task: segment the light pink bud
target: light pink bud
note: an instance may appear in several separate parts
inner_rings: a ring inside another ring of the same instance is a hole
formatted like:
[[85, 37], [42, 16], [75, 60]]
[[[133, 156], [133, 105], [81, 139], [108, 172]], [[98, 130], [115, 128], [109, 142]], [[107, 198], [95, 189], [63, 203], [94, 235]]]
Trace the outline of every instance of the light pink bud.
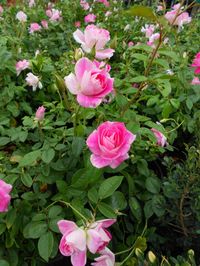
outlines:
[[42, 106], [40, 106], [37, 110], [35, 116], [35, 117], [38, 121], [42, 121], [44, 119], [45, 111], [46, 109]]

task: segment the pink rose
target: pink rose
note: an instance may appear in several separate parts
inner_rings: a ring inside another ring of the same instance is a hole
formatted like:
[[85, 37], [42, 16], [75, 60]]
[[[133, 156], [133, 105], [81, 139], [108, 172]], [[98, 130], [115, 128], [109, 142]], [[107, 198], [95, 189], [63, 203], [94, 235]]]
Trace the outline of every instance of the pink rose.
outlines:
[[159, 11], [163, 11], [164, 9], [164, 7], [162, 5], [158, 5], [157, 8], [158, 13]]
[[48, 29], [48, 22], [46, 20], [42, 20], [41, 23], [42, 27], [46, 29]]
[[92, 153], [93, 153], [90, 158], [92, 165], [98, 168], [103, 168], [101, 167], [109, 166], [113, 169], [117, 167], [125, 160], [129, 158], [128, 152], [130, 148], [136, 137], [136, 136], [126, 129], [124, 123], [118, 122], [110, 122], [108, 121], [103, 123], [95, 130], [90, 134], [87, 140], [87, 145]]
[[89, 3], [88, 4], [86, 0], [80, 0], [80, 4], [81, 6], [84, 10], [88, 10], [90, 8]]
[[81, 26], [81, 22], [79, 21], [77, 21], [74, 23], [75, 27], [79, 28]]
[[109, 232], [105, 229], [111, 225], [117, 220], [113, 219], [105, 219], [107, 220], [102, 220], [95, 222], [97, 223], [90, 224], [85, 228], [79, 228], [74, 222], [66, 220], [59, 220], [58, 225], [59, 229], [63, 236], [60, 242], [59, 249], [63, 256], [71, 256], [71, 262], [73, 266], [82, 266], [86, 265], [86, 260], [87, 247], [91, 253], [95, 253], [103, 249], [100, 247], [105, 247], [109, 242], [111, 238]]
[[84, 17], [85, 24], [86, 23], [91, 23], [95, 22], [96, 18], [97, 17], [93, 14], [88, 14], [88, 15]]
[[62, 15], [61, 17], [62, 13], [62, 12], [56, 9], [52, 9], [51, 11], [52, 13], [50, 17], [50, 21], [55, 21], [53, 22], [58, 21], [62, 20]]
[[151, 129], [151, 130], [154, 134], [157, 140], [157, 145], [161, 146], [162, 147], [166, 146], [167, 144], [167, 139], [166, 138], [161, 132], [154, 128]]
[[98, 2], [103, 3], [105, 7], [109, 7], [110, 5], [108, 1], [106, 0], [96, 0], [96, 2]]
[[106, 248], [100, 252], [101, 256], [97, 258], [95, 258], [95, 261], [97, 262], [94, 262], [90, 265], [95, 266], [114, 266], [115, 262], [115, 255], [107, 248]]
[[154, 48], [155, 47], [155, 43], [154, 42], [160, 38], [160, 33], [154, 33], [156, 34], [152, 34], [150, 37], [148, 43], [147, 41], [147, 45], [152, 46]]
[[29, 33], [32, 34], [33, 33], [41, 30], [41, 26], [37, 23], [32, 23], [30, 24]]
[[134, 46], [134, 42], [130, 41], [129, 43], [128, 41], [128, 47], [130, 47]]
[[150, 38], [152, 35], [155, 29], [155, 26], [151, 24], [152, 25], [145, 24], [145, 27], [142, 27], [141, 32], [145, 33], [145, 37], [148, 38]]
[[191, 66], [195, 68], [196, 68], [194, 72], [196, 74], [200, 74], [200, 52], [198, 52], [195, 57], [193, 61]]
[[200, 85], [200, 81], [198, 77], [194, 77], [191, 83], [193, 85]]
[[3, 8], [0, 4], [0, 16], [2, 14], [4, 9]]
[[4, 181], [0, 179], [0, 212], [7, 212], [8, 210], [8, 205], [10, 204], [11, 196], [9, 194], [12, 189], [12, 185], [8, 184]]
[[17, 19], [21, 22], [26, 22], [27, 20], [27, 16], [23, 11], [19, 11], [16, 15], [16, 19]]
[[105, 49], [105, 45], [109, 42], [110, 38], [110, 32], [106, 30], [98, 27], [92, 24], [93, 25], [88, 25], [85, 29], [84, 33], [78, 29], [73, 33], [74, 38], [77, 42], [81, 44], [83, 50], [87, 53], [91, 53], [94, 48], [95, 50], [95, 56], [96, 58], [101, 60], [112, 57], [115, 50], [111, 49]]
[[16, 66], [17, 77], [21, 72], [22, 71], [26, 69], [29, 68], [30, 65], [28, 60], [25, 59], [17, 62], [15, 68]]
[[37, 110], [35, 116], [36, 120], [41, 121], [44, 119], [45, 111], [46, 109], [42, 106], [40, 106]]
[[33, 91], [37, 91], [36, 90], [38, 86], [41, 90], [42, 86], [42, 83], [40, 82], [38, 77], [34, 75], [30, 72], [29, 74], [28, 72], [26, 79], [25, 79], [28, 85], [31, 86], [32, 86], [33, 90]]
[[[180, 27], [184, 26], [183, 25], [183, 24], [187, 24], [191, 22], [191, 17], [188, 16], [190, 15], [186, 12], [181, 13], [180, 4], [177, 4], [173, 6], [171, 11], [169, 11], [165, 14], [165, 18], [167, 19], [170, 24], [176, 25]], [[179, 14], [181, 14], [176, 18], [175, 22], [174, 20], [178, 13]]]
[[29, 6], [31, 9], [34, 5], [35, 7], [35, 0], [30, 0], [29, 2]]
[[99, 105], [103, 101], [104, 97], [113, 91], [113, 78], [111, 78], [108, 72], [108, 68], [99, 68], [96, 62], [91, 62], [88, 58], [82, 57], [84, 58], [79, 59], [75, 66], [75, 75], [72, 73], [65, 77], [65, 82], [66, 86], [72, 94], [77, 95], [77, 100], [80, 105], [84, 107], [89, 107], [93, 108]]
[[51, 9], [47, 9], [46, 11], [46, 15], [49, 17], [53, 16], [52, 15], [52, 13]]

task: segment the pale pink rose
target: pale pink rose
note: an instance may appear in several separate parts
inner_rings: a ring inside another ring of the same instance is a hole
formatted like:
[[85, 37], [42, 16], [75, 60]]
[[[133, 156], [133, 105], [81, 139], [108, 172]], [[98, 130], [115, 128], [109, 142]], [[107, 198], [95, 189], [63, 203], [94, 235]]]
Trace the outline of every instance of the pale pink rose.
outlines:
[[84, 10], [88, 10], [90, 7], [89, 3], [85, 0], [80, 0], [80, 4], [81, 6]]
[[35, 0], [29, 0], [29, 6], [30, 8], [34, 6], [35, 6]]
[[196, 68], [194, 72], [196, 74], [200, 74], [200, 52], [198, 52], [195, 57], [193, 61], [191, 66], [195, 68]]
[[105, 7], [109, 7], [110, 5], [108, 1], [106, 0], [96, 0], [96, 2], [98, 2], [103, 3]]
[[45, 115], [45, 111], [46, 109], [42, 106], [40, 106], [37, 110], [35, 116], [36, 120], [41, 121], [43, 120]]
[[109, 243], [112, 237], [110, 233], [108, 232], [106, 228], [110, 227], [112, 224], [116, 222], [116, 219], [103, 219], [105, 220], [100, 220], [90, 224], [87, 230], [87, 246], [90, 252], [94, 254], [97, 252], [101, 252]]
[[51, 9], [47, 9], [46, 11], [46, 15], [49, 17], [53, 16], [52, 15], [52, 10]]
[[151, 24], [150, 25], [146, 24], [145, 23], [145, 27], [142, 27], [141, 32], [145, 33], [145, 37], [148, 38], [150, 38], [152, 35], [155, 29], [155, 26]]
[[200, 85], [200, 81], [198, 77], [194, 77], [191, 83], [193, 85]]
[[95, 56], [96, 58], [101, 60], [112, 57], [115, 50], [111, 49], [105, 49], [105, 45], [109, 42], [110, 38], [110, 32], [106, 30], [98, 27], [92, 24], [93, 25], [88, 25], [85, 29], [84, 33], [78, 29], [73, 33], [73, 36], [76, 41], [81, 44], [82, 49], [87, 53], [91, 53], [94, 48], [95, 50]]
[[65, 77], [65, 82], [66, 86], [72, 94], [77, 95], [77, 100], [80, 105], [84, 107], [89, 107], [94, 108], [100, 104], [106, 96], [113, 91], [113, 83], [114, 79], [110, 77], [110, 76], [106, 68], [99, 68], [96, 63], [91, 61], [87, 58], [83, 57], [83, 58], [79, 59], [75, 66], [75, 75], [72, 73]]
[[136, 136], [126, 129], [124, 123], [118, 122], [112, 122], [108, 121], [103, 123], [95, 130], [90, 134], [87, 140], [87, 145], [92, 153], [93, 153], [90, 158], [92, 165], [98, 168], [103, 168], [101, 167], [109, 166], [113, 169], [117, 167], [125, 160], [129, 158], [128, 152], [130, 148], [136, 137]]
[[29, 74], [28, 72], [26, 79], [25, 79], [28, 85], [31, 86], [32, 86], [34, 92], [35, 90], [36, 92], [37, 86], [40, 90], [42, 87], [42, 83], [40, 82], [38, 77], [34, 75], [30, 72]]
[[100, 247], [105, 247], [109, 242], [111, 238], [110, 233], [105, 229], [111, 225], [117, 220], [113, 219], [107, 219], [105, 220], [101, 220], [96, 222], [92, 224], [88, 224], [85, 228], [77, 226], [74, 222], [66, 220], [60, 220], [58, 223], [58, 227], [63, 236], [60, 242], [59, 247], [60, 252], [64, 256], [71, 256], [71, 262], [73, 266], [82, 266], [86, 265], [86, 260], [87, 247], [91, 253], [101, 252], [102, 248]]
[[46, 29], [48, 29], [48, 22], [46, 20], [42, 20], [41, 23], [42, 27]]
[[107, 17], [111, 15], [113, 13], [110, 11], [108, 11], [105, 13], [105, 17]]
[[26, 69], [29, 68], [30, 64], [28, 60], [24, 59], [25, 60], [21, 60], [17, 62], [15, 68], [16, 66], [17, 77], [21, 72], [22, 71]]
[[130, 47], [134, 46], [134, 42], [130, 41], [129, 43], [128, 41], [128, 47]]
[[52, 11], [51, 9], [52, 13], [50, 17], [50, 21], [55, 21], [53, 22], [58, 21], [62, 20], [62, 12], [56, 9], [52, 9]]
[[166, 146], [167, 144], [167, 139], [161, 132], [154, 128], [151, 128], [151, 130], [154, 134], [157, 140], [157, 145], [161, 146], [162, 147]]
[[0, 16], [2, 14], [4, 9], [3, 8], [0, 4]]
[[85, 24], [86, 23], [91, 23], [95, 22], [96, 18], [97, 17], [93, 14], [88, 14], [88, 15], [84, 17]]
[[158, 5], [157, 9], [158, 13], [159, 11], [163, 11], [164, 9], [162, 5]]
[[74, 23], [75, 27], [79, 28], [81, 26], [81, 22], [79, 21], [77, 21]]
[[41, 30], [41, 26], [37, 23], [32, 23], [30, 24], [29, 33], [32, 34], [33, 33]]
[[150, 36], [148, 43], [147, 41], [147, 45], [152, 46], [154, 49], [155, 47], [155, 43], [154, 42], [160, 38], [160, 34], [158, 33], [154, 33], [156, 34], [152, 34], [151, 37]]
[[[183, 25], [183, 24], [187, 24], [191, 22], [191, 17], [188, 16], [190, 15], [186, 12], [180, 13], [182, 12], [180, 8], [180, 4], [178, 4], [173, 6], [171, 11], [169, 11], [165, 14], [165, 18], [167, 19], [170, 24], [176, 25], [180, 27], [184, 26]], [[175, 22], [174, 20], [178, 13], [179, 14], [181, 14], [176, 18]]]
[[17, 19], [21, 22], [26, 22], [27, 20], [27, 16], [23, 11], [19, 11], [16, 15], [16, 19]]
[[114, 266], [115, 264], [115, 255], [107, 248], [106, 248], [100, 252], [101, 256], [97, 258], [95, 258], [95, 262], [94, 262], [90, 265], [95, 266]]
[[8, 211], [8, 207], [10, 203], [11, 197], [9, 194], [12, 189], [12, 185], [8, 184], [4, 181], [1, 178], [0, 180], [0, 213], [2, 212], [6, 212]]

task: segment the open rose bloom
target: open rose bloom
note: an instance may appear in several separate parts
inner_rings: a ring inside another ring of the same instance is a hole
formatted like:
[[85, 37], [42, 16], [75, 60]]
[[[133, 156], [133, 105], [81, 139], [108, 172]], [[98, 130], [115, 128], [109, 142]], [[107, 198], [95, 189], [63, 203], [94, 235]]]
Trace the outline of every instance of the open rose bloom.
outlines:
[[194, 72], [196, 74], [200, 74], [200, 52], [198, 52], [195, 57], [191, 66], [195, 68], [196, 68]]
[[12, 189], [12, 185], [8, 184], [4, 181], [0, 179], [0, 212], [6, 212], [8, 211], [8, 207], [10, 203], [11, 197], [9, 194]]
[[25, 79], [28, 85], [31, 86], [32, 86], [34, 92], [35, 90], [36, 92], [37, 86], [40, 90], [42, 88], [42, 84], [37, 76], [36, 76], [30, 72], [29, 74], [28, 72], [26, 79]]
[[19, 11], [16, 15], [16, 19], [17, 19], [21, 22], [26, 22], [27, 20], [27, 16], [23, 11]]
[[87, 140], [87, 145], [92, 153], [93, 153], [90, 158], [92, 165], [98, 168], [109, 166], [113, 169], [117, 167], [125, 160], [129, 158], [128, 152], [130, 148], [136, 137], [136, 136], [126, 129], [124, 123], [118, 122], [112, 122], [108, 121], [103, 123], [95, 130], [90, 134]]
[[32, 23], [30, 24], [29, 33], [32, 34], [33, 33], [41, 30], [41, 26], [37, 23]]
[[93, 14], [88, 14], [88, 15], [84, 17], [85, 24], [86, 23], [94, 23], [96, 19], [96, 16]]
[[91, 61], [83, 56], [76, 64], [75, 67], [75, 74], [72, 73], [65, 77], [65, 82], [66, 86], [72, 94], [77, 95], [77, 100], [80, 105], [84, 107], [89, 107], [93, 108], [99, 105], [103, 101], [104, 97], [113, 91], [113, 80], [110, 76], [108, 72], [108, 68], [99, 68], [99, 64]]
[[16, 67], [17, 76], [24, 70], [28, 68], [29, 68], [30, 64], [28, 60], [24, 59], [25, 60], [21, 60], [17, 62], [15, 67]]
[[95, 262], [94, 262], [90, 265], [95, 266], [114, 266], [115, 262], [115, 255], [107, 248], [106, 248], [100, 252], [98, 252], [102, 255], [101, 256], [97, 258], [95, 258]]
[[98, 27], [92, 24], [93, 25], [88, 25], [85, 29], [84, 34], [81, 30], [77, 29], [73, 34], [74, 39], [79, 43], [80, 43], [83, 50], [87, 53], [91, 53], [94, 48], [95, 50], [95, 57], [98, 59], [103, 60], [109, 58], [113, 56], [114, 50], [109, 48], [105, 50], [105, 45], [109, 42], [110, 38], [110, 32], [106, 30]]
[[78, 227], [74, 222], [66, 220], [59, 220], [58, 225], [59, 229], [63, 236], [60, 242], [59, 249], [63, 256], [71, 256], [71, 262], [73, 266], [85, 266], [87, 260], [86, 255], [88, 250], [93, 254], [98, 253], [103, 254], [100, 252], [109, 252], [106, 248], [111, 239], [111, 234], [105, 229], [109, 227], [117, 221], [114, 219], [107, 219], [101, 220], [88, 225], [86, 228], [82, 227]]

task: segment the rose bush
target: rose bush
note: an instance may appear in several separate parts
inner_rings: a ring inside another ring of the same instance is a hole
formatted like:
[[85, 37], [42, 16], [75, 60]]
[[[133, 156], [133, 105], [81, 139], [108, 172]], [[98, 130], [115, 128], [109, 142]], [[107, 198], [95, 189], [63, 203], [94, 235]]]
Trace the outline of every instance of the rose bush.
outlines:
[[169, 9], [157, 1], [150, 7], [145, 6], [146, 1], [141, 1], [141, 6], [134, 5], [126, 7], [123, 1], [64, 0], [54, 3], [46, 1], [19, 1], [14, 5], [7, 6], [6, 1], [2, 0], [0, 8], [0, 87], [1, 105], [0, 122], [0, 265], [21, 266], [55, 264], [58, 260], [65, 265], [83, 266], [88, 265], [102, 266], [125, 265], [195, 265], [195, 259], [199, 264], [199, 228], [200, 224], [199, 177], [199, 57], [199, 15], [189, 15], [187, 6], [176, 5]]

